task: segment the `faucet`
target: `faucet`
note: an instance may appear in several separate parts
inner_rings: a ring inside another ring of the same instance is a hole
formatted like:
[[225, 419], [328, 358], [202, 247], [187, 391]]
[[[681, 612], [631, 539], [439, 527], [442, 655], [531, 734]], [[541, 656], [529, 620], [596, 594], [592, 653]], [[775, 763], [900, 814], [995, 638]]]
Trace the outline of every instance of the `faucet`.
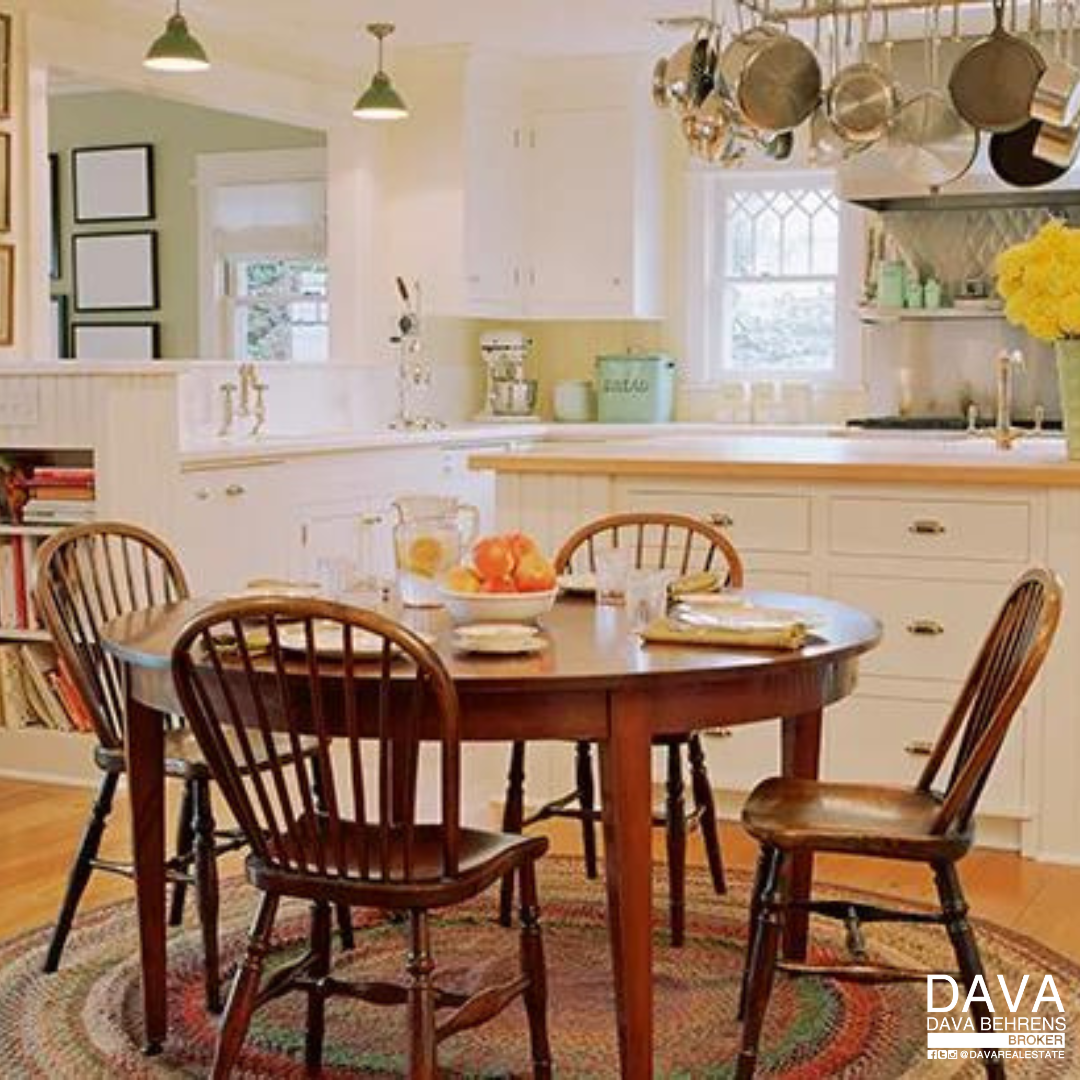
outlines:
[[269, 385], [260, 381], [256, 381], [253, 386], [255, 396], [253, 413], [254, 419], [250, 432], [251, 437], [260, 435], [265, 425], [267, 417], [265, 395]]
[[235, 418], [234, 396], [238, 388], [235, 383], [228, 382], [220, 384], [219, 388], [222, 398], [222, 420], [218, 432], [219, 437], [224, 438], [230, 435]]
[[994, 427], [983, 430], [978, 429], [978, 406], [973, 403], [967, 407], [968, 435], [992, 437], [998, 450], [1010, 450], [1015, 442], [1026, 436], [1041, 434], [1045, 413], [1043, 405], [1037, 405], [1033, 411], [1034, 425], [1031, 431], [1013, 426], [1011, 421], [1014, 369], [1024, 367], [1024, 358], [1020, 350], [1009, 351], [1003, 350], [996, 356], [996, 415]]
[[240, 397], [239, 406], [237, 415], [245, 417], [252, 415], [252, 395], [259, 384], [258, 374], [254, 363], [247, 362], [239, 364], [238, 375]]

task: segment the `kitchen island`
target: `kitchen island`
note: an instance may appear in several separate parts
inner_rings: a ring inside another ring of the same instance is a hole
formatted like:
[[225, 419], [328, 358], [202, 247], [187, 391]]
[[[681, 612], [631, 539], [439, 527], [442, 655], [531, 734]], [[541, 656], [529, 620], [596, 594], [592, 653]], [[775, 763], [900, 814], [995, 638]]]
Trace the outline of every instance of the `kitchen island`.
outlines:
[[[496, 477], [496, 514], [500, 528], [526, 530], [552, 549], [581, 522], [612, 511], [670, 510], [707, 518], [727, 531], [745, 561], [748, 586], [825, 595], [870, 611], [885, 624], [884, 644], [864, 660], [859, 691], [826, 718], [821, 772], [833, 778], [910, 784], [917, 777], [1009, 584], [1030, 564], [1048, 565], [1066, 582], [1065, 615], [1049, 663], [1006, 742], [981, 806], [980, 840], [1048, 860], [1080, 860], [1080, 805], [1072, 780], [1080, 771], [1080, 629], [1072, 612], [1072, 590], [1080, 580], [1080, 463], [1068, 462], [1060, 437], [1031, 438], [1004, 452], [989, 439], [828, 434], [802, 437], [762, 436], [749, 433], [631, 438], [594, 443], [543, 440], [531, 446], [473, 454], [469, 465]], [[761, 726], [718, 734], [709, 741], [709, 770], [732, 812], [755, 781], [778, 770], [778, 734]]]

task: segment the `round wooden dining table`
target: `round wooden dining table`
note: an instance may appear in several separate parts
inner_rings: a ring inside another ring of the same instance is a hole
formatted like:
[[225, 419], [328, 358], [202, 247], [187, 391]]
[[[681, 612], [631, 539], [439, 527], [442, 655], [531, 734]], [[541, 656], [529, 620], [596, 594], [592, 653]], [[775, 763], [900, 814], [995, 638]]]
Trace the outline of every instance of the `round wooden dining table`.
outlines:
[[[812, 632], [807, 645], [791, 651], [643, 643], [630, 630], [625, 610], [580, 599], [562, 599], [542, 621], [548, 648], [527, 657], [469, 656], [451, 648], [449, 619], [444, 612], [408, 612], [404, 621], [437, 634], [437, 649], [454, 679], [460, 698], [463, 741], [593, 740], [599, 745], [608, 915], [622, 1077], [649, 1078], [653, 1076], [651, 834], [652, 791], [651, 744], [655, 736], [780, 718], [782, 774], [813, 779], [818, 774], [823, 708], [853, 692], [860, 656], [879, 642], [880, 624], [869, 614], [824, 598], [776, 593], [745, 592], [750, 602], [802, 612]], [[126, 743], [140, 940], [145, 1050], [160, 1051], [167, 1035], [165, 829], [163, 715], [180, 713], [171, 673], [171, 650], [182, 626], [210, 601], [204, 597], [138, 611], [108, 623], [103, 636], [106, 650], [126, 668], [128, 701]], [[784, 930], [788, 958], [805, 958], [807, 914], [793, 911]], [[809, 895], [813, 865], [806, 857], [794, 862], [790, 883], [793, 899]]]

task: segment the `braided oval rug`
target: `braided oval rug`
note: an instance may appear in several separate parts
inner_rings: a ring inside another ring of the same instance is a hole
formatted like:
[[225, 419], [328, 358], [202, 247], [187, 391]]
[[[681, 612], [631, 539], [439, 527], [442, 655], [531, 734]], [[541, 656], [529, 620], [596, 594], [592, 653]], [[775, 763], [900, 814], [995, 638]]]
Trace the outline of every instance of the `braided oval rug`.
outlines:
[[[149, 1060], [139, 1053], [140, 1011], [136, 928], [132, 902], [83, 913], [68, 944], [61, 972], [50, 977], [39, 974], [49, 931], [43, 929], [0, 944], [0, 1077], [80, 1080], [206, 1076], [212, 1055], [216, 1027], [202, 1007], [199, 939], [192, 918], [169, 939], [171, 1033], [163, 1055]], [[822, 1078], [977, 1077], [984, 1074], [974, 1063], [927, 1060], [925, 983], [872, 986], [780, 975], [777, 979], [762, 1040], [760, 1075], [805, 1080]], [[739, 1036], [734, 1018], [745, 939], [748, 878], [733, 871], [728, 895], [718, 899], [701, 871], [688, 872], [688, 930], [686, 947], [675, 951], [666, 944], [663, 868], [656, 880], [655, 962], [657, 1077], [718, 1078], [730, 1076]], [[618, 1070], [603, 888], [585, 879], [579, 861], [549, 857], [541, 862], [541, 888], [550, 989], [550, 1026], [557, 1077], [616, 1077]], [[387, 1077], [401, 1074], [404, 1011], [337, 999], [329, 1005], [324, 1075], [328, 1077]], [[513, 969], [517, 935], [494, 924], [494, 892], [439, 919], [433, 933], [438, 979], [451, 986], [471, 985], [477, 958], [493, 957], [482, 978]], [[527, 1036], [522, 1007], [516, 1002], [487, 1026], [452, 1037], [440, 1047], [440, 1063], [448, 1077], [528, 1076]], [[1026, 972], [1037, 989], [1045, 972], [1053, 973], [1069, 1022], [1080, 997], [1080, 966], [1000, 926], [975, 922], [989, 982], [1000, 972], [1013, 990]], [[291, 994], [257, 1012], [236, 1077], [302, 1077], [304, 998]], [[866, 930], [872, 956], [892, 963], [949, 972], [954, 966], [942, 929], [877, 923]], [[396, 977], [403, 969], [405, 944], [399, 926], [357, 912], [358, 945], [335, 969]], [[224, 885], [220, 928], [225, 962], [231, 965], [241, 953], [253, 907], [253, 892], [240, 880]], [[1064, 1062], [1008, 1062], [1009, 1077], [1080, 1077], [1080, 1057], [1070, 1030]], [[303, 948], [308, 918], [303, 905], [283, 906], [275, 937], [282, 957]], [[843, 955], [843, 928], [834, 922], [814, 920], [812, 960], [826, 961]]]

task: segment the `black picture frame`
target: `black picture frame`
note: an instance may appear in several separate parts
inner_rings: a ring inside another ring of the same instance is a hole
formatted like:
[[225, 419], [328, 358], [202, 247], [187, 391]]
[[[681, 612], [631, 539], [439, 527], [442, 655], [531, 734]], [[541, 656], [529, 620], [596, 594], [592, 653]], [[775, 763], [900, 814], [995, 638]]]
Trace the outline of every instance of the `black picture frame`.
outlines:
[[112, 312], [146, 312], [159, 310], [160, 304], [158, 234], [154, 230], [77, 233], [72, 238], [72, 254], [74, 309], [77, 313]]
[[[75, 360], [99, 360], [138, 361], [159, 359], [161, 355], [160, 323], [155, 321], [145, 322], [133, 322], [73, 321], [70, 325], [70, 357]], [[112, 350], [106, 343], [110, 336], [117, 345]], [[137, 342], [142, 342], [145, 347], [137, 348]]]
[[59, 281], [62, 277], [60, 185], [60, 159], [58, 153], [50, 153], [48, 157], [49, 165], [50, 221], [50, 280]]
[[156, 218], [153, 145], [142, 143], [75, 148], [71, 152], [73, 218], [76, 224], [86, 224], [149, 221]]
[[13, 43], [12, 38], [12, 19], [10, 15], [0, 13], [0, 120], [10, 119], [12, 115], [11, 87], [12, 83], [11, 76]]
[[53, 344], [53, 359], [70, 359], [69, 322], [69, 301], [66, 295], [59, 294], [50, 296], [50, 307], [52, 322]]

